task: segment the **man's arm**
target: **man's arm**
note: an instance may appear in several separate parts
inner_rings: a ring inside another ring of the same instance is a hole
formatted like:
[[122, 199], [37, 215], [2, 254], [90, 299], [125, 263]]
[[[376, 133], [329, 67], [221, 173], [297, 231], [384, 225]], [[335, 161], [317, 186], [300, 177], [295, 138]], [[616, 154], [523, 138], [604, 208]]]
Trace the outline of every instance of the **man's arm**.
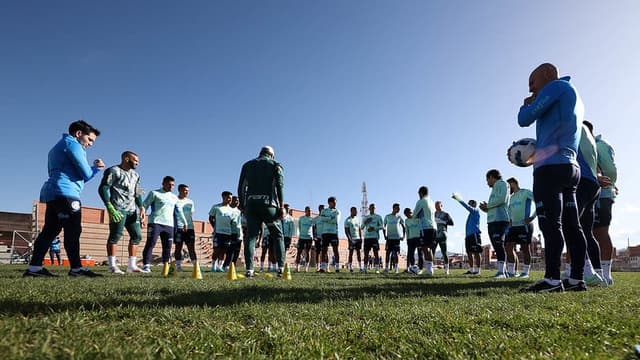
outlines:
[[500, 186], [495, 186], [493, 187], [491, 195], [487, 204], [487, 210], [505, 205], [507, 203], [509, 196], [508, 186], [502, 186], [502, 183], [496, 183], [496, 185], [501, 184]]
[[[525, 100], [525, 104], [520, 109], [518, 115], [518, 124], [522, 127], [526, 127], [530, 125], [548, 110], [555, 102], [564, 91], [565, 87], [559, 82], [554, 81], [546, 85], [539, 94], [534, 94], [533, 97], [529, 97]], [[527, 99], [532, 102], [527, 104]]]
[[78, 142], [74, 142], [69, 144], [68, 151], [66, 152], [74, 166], [80, 173], [84, 181], [88, 181], [94, 177], [101, 169], [96, 165], [92, 166], [89, 165], [86, 158], [86, 153], [83, 147]]

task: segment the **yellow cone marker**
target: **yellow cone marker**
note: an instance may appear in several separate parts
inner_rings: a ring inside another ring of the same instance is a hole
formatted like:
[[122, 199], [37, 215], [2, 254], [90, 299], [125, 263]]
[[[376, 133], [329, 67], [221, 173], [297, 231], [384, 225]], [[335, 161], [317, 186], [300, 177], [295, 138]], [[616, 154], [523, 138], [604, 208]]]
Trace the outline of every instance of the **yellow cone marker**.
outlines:
[[202, 280], [203, 278], [199, 265], [198, 261], [195, 261], [193, 265], [192, 277], [193, 279]]
[[285, 263], [284, 272], [283, 276], [285, 280], [292, 280], [291, 270], [288, 264], [289, 263]]
[[238, 279], [244, 279], [245, 277], [245, 275], [238, 273], [237, 276]]
[[165, 263], [163, 264], [162, 275], [163, 277], [167, 277], [169, 274], [169, 270], [170, 266], [169, 263]]
[[230, 266], [228, 271], [227, 278], [229, 280], [237, 280], [237, 276], [235, 266], [233, 262], [232, 262]]

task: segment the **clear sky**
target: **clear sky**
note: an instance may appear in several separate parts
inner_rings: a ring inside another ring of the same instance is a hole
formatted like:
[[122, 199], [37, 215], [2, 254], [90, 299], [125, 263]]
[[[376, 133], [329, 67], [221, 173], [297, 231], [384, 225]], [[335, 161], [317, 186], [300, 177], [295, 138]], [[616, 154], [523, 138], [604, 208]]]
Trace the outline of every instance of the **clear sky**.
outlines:
[[[531, 188], [532, 168], [521, 169], [509, 164], [504, 153], [513, 140], [535, 136], [535, 128], [519, 128], [515, 115], [528, 93], [528, 75], [541, 62], [556, 63], [562, 75], [569, 75], [583, 98], [587, 117], [616, 149], [620, 194], [615, 205], [611, 229], [617, 248], [640, 243], [639, 204], [639, 169], [631, 163], [640, 148], [637, 142], [636, 91], [640, 77], [640, 2], [634, 1], [370, 1], [231, 1], [7, 1], [0, 3], [0, 185], [0, 211], [29, 212], [46, 177], [47, 153], [72, 121], [83, 118], [103, 132], [88, 153], [89, 161], [100, 157], [109, 165], [118, 164], [121, 151], [130, 149], [140, 154], [140, 172], [144, 189], [160, 188], [162, 176], [173, 175], [178, 183], [188, 183], [197, 208], [196, 217], [203, 220], [224, 189], [235, 192], [241, 164], [256, 156], [261, 146], [271, 144], [285, 168], [286, 201], [298, 209], [323, 203], [334, 194], [345, 218], [351, 206], [361, 207], [361, 183], [366, 180], [369, 201], [377, 204], [379, 214], [389, 213], [393, 202], [413, 208], [420, 184], [429, 186], [433, 200], [442, 199], [457, 225], [450, 232], [450, 250], [462, 251], [466, 211], [449, 198], [454, 190], [469, 199], [487, 200], [490, 191], [485, 182], [486, 170], [498, 167], [505, 177], [516, 176], [523, 187]], [[102, 206], [97, 194], [98, 177], [86, 185], [83, 195], [84, 206]]]

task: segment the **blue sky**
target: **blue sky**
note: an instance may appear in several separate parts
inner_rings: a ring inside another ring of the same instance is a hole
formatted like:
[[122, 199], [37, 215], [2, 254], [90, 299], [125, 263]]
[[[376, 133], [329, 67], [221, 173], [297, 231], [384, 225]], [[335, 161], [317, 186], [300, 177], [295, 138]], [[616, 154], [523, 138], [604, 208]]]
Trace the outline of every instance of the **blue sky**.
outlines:
[[[416, 204], [418, 187], [427, 184], [434, 199], [442, 199], [457, 224], [450, 232], [450, 249], [462, 251], [466, 211], [450, 199], [451, 192], [458, 191], [467, 199], [487, 200], [489, 193], [484, 176], [489, 168], [499, 168], [505, 177], [516, 176], [524, 187], [531, 188], [531, 168], [521, 169], [509, 164], [504, 153], [513, 140], [535, 136], [534, 128], [518, 128], [516, 114], [528, 92], [528, 75], [540, 62], [555, 62], [562, 75], [570, 75], [585, 103], [587, 117], [616, 149], [621, 194], [616, 203], [611, 230], [617, 247], [640, 243], [638, 193], [639, 171], [632, 158], [638, 152], [633, 107], [637, 102], [636, 89], [639, 77], [640, 29], [637, 25], [640, 3], [633, 1], [600, 2], [594, 1], [483, 1], [353, 1], [121, 1], [101, 2], [69, 1], [18, 1], [0, 3], [0, 115], [2, 119], [0, 137], [0, 211], [28, 212], [46, 178], [46, 154], [71, 122], [82, 117], [104, 132], [88, 153], [90, 160], [100, 157], [109, 165], [118, 164], [121, 151], [129, 149], [140, 154], [140, 172], [145, 189], [158, 188], [165, 174], [190, 185], [200, 220], [224, 190], [235, 191], [241, 165], [266, 144], [272, 145], [286, 172], [286, 201], [296, 208], [324, 203], [329, 195], [336, 196], [344, 217], [351, 205], [360, 208], [362, 181], [367, 181], [369, 203], [373, 201], [384, 216], [395, 201], [408, 208]], [[85, 187], [83, 203], [88, 206], [100, 206], [96, 178]]]

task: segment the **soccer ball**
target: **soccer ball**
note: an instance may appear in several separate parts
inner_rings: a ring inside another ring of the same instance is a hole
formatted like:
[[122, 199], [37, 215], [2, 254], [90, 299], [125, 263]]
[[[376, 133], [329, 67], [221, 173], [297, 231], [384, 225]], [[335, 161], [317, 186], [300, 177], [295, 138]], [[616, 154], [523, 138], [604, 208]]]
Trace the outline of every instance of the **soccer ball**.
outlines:
[[409, 271], [411, 273], [416, 274], [418, 273], [420, 269], [419, 270], [419, 266], [414, 264], [410, 266]]
[[533, 164], [534, 160], [535, 153], [536, 147], [536, 140], [531, 138], [524, 138], [514, 142], [508, 149], [507, 154], [508, 160], [513, 164], [519, 167], [527, 167]]

